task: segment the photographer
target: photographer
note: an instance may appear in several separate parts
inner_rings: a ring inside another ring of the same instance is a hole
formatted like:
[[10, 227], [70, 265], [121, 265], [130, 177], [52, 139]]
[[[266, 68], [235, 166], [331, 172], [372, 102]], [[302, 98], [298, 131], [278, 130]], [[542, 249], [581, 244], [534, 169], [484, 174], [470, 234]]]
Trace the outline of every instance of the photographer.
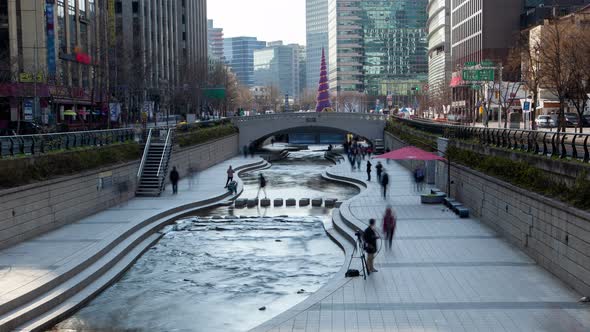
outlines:
[[377, 240], [379, 236], [376, 230], [376, 223], [374, 219], [370, 219], [369, 223], [369, 227], [365, 229], [363, 236], [364, 238], [364, 249], [367, 253], [367, 269], [369, 273], [378, 272], [374, 267], [375, 254], [377, 251]]

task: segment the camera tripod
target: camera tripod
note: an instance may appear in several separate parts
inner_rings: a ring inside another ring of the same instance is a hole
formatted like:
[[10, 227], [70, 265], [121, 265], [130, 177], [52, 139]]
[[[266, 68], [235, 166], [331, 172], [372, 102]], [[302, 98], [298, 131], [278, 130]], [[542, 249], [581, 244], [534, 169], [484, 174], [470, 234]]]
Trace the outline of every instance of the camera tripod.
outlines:
[[[357, 238], [354, 249], [353, 249], [347, 270], [349, 270], [352, 263], [352, 260], [356, 258], [361, 260], [362, 268], [362, 275], [364, 280], [366, 280], [366, 276], [371, 273], [367, 269], [366, 264], [366, 260], [363, 247], [362, 232], [358, 231], [354, 234], [358, 237]], [[358, 256], [354, 256], [358, 253]]]

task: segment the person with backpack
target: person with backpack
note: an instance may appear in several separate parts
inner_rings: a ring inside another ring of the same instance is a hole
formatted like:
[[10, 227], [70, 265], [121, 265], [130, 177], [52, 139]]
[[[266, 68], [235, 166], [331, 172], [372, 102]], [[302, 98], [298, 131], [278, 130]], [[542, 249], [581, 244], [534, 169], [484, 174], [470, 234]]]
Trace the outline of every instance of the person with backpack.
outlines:
[[177, 194], [178, 192], [179, 173], [178, 172], [175, 166], [172, 170], [170, 173], [170, 180], [172, 184], [173, 194]]
[[266, 180], [262, 173], [260, 173], [259, 176], [259, 188], [257, 193], [256, 198], [258, 198], [261, 190], [264, 192], [265, 198], [265, 199], [267, 198], [266, 185]]
[[383, 219], [383, 233], [385, 234], [385, 238], [386, 242], [388, 245], [388, 249], [391, 250], [393, 237], [395, 233], [396, 225], [396, 216], [391, 207], [387, 207], [384, 218]]
[[379, 272], [375, 269], [374, 264], [375, 255], [377, 251], [377, 240], [379, 236], [375, 226], [376, 222], [375, 219], [369, 219], [369, 227], [367, 227], [363, 233], [364, 249], [367, 254], [367, 270], [369, 274], [373, 272]]

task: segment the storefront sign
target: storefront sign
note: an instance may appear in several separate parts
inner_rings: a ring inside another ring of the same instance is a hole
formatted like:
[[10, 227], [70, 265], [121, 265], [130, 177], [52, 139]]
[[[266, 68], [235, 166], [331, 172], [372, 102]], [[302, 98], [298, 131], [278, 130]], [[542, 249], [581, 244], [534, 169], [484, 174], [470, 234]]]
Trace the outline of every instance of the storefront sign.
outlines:
[[43, 81], [43, 75], [42, 73], [38, 73], [35, 78], [35, 74], [33, 73], [20, 73], [19, 76], [19, 81], [22, 83], [33, 83], [37, 82], [38, 83], [42, 83]]
[[56, 64], [55, 41], [55, 36], [54, 13], [54, 0], [47, 0], [46, 3], [45, 13], [46, 15], [46, 35], [47, 57], [47, 69], [49, 77], [55, 77], [56, 73]]
[[24, 99], [23, 102], [23, 112], [24, 116], [23, 120], [26, 121], [32, 121], [33, 119], [33, 103], [34, 103], [33, 99]]

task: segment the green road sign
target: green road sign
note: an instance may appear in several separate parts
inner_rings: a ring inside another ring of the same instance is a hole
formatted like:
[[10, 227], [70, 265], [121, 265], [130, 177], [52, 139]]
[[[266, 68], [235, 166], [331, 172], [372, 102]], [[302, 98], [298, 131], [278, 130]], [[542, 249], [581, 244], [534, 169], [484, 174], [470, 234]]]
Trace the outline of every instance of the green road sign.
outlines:
[[202, 90], [206, 98], [213, 99], [225, 99], [226, 97], [226, 92], [225, 88], [206, 88]]
[[472, 85], [471, 88], [473, 90], [481, 90], [481, 86], [479, 85]]
[[488, 60], [485, 60], [480, 63], [481, 68], [482, 67], [495, 67], [495, 65], [492, 61]]
[[495, 76], [495, 72], [494, 69], [481, 69], [477, 70], [463, 70], [462, 75], [463, 81], [469, 82], [478, 81], [494, 81]]
[[477, 62], [471, 61], [469, 62], [467, 62], [463, 65], [466, 67], [473, 67], [477, 65]]

